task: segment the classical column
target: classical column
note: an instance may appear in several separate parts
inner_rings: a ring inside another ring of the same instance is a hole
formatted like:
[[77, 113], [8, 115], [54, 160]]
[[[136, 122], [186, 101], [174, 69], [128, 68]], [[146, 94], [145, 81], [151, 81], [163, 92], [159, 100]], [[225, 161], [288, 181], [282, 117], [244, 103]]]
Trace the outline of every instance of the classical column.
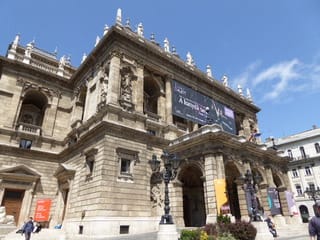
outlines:
[[120, 89], [121, 80], [120, 73], [120, 66], [121, 64], [120, 53], [116, 51], [114, 51], [111, 55], [110, 67], [109, 74], [109, 80], [107, 96], [107, 104], [110, 104], [119, 105]]
[[158, 114], [161, 118], [161, 119], [165, 120], [166, 118], [166, 98], [164, 93], [162, 92], [160, 92], [160, 94], [158, 98], [158, 105], [157, 110], [158, 108]]
[[172, 105], [172, 87], [171, 85], [172, 81], [172, 77], [167, 76], [165, 80], [165, 101], [166, 117], [165, 119], [167, 124], [171, 125], [172, 123], [173, 125]]

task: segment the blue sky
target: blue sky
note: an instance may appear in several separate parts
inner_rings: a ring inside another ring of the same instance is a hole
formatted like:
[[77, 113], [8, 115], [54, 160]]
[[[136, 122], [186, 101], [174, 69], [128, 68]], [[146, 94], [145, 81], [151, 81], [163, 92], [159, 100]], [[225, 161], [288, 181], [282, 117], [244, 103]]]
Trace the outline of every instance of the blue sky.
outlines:
[[263, 141], [267, 137], [281, 137], [311, 129], [314, 124], [320, 127], [320, 111], [318, 105], [320, 89], [320, 0], [270, 0], [266, 1], [250, 0], [226, 0], [222, 1], [210, 0], [187, 1], [115, 0], [102, 1], [94, 0], [57, 0], [53, 1], [33, 0], [26, 1], [12, 0], [0, 0], [0, 55], [5, 55], [9, 44], [18, 32], [21, 37], [20, 43], [25, 45], [35, 39], [36, 47], [52, 52], [57, 48], [59, 58], [64, 55], [70, 55], [73, 66], [79, 66], [83, 53], [88, 53], [93, 49], [97, 36], [101, 37], [105, 24], [114, 26], [117, 9], [122, 8], [123, 24], [128, 17], [133, 31], [139, 23], [143, 24], [145, 37], [149, 38], [151, 33], [155, 33], [156, 40], [163, 46], [163, 40], [167, 37], [171, 46], [175, 46], [180, 57], [184, 59], [189, 50], [198, 68], [205, 72], [206, 64], [211, 66], [215, 79], [220, 80], [225, 73], [228, 77], [230, 86], [236, 90], [239, 83], [244, 91], [249, 88], [255, 104], [262, 109], [257, 118]]

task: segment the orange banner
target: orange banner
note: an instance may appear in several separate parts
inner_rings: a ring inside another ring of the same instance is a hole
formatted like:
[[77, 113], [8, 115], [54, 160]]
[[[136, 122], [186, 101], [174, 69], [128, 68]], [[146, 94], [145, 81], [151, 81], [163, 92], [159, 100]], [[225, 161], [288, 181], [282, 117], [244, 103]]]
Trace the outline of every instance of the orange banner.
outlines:
[[34, 220], [38, 222], [48, 221], [49, 219], [50, 210], [51, 204], [51, 199], [42, 199], [37, 201], [35, 213]]
[[225, 214], [229, 212], [230, 212], [227, 195], [226, 184], [226, 183], [225, 179], [214, 179], [214, 185], [215, 189], [217, 206], [217, 210], [218, 214]]

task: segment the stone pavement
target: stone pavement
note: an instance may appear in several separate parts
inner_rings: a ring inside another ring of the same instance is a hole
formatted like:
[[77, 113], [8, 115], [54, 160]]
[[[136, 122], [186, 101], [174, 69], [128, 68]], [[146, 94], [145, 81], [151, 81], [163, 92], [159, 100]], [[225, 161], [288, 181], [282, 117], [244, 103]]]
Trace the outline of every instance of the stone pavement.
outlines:
[[[283, 227], [277, 229], [279, 236], [276, 240], [309, 240], [308, 231], [308, 223], [300, 223], [302, 224], [287, 225]], [[96, 240], [157, 240], [157, 232], [153, 232], [151, 233], [131, 235], [125, 235], [117, 237], [112, 237], [100, 238]], [[37, 235], [33, 235], [32, 240], [44, 240], [53, 239], [55, 235], [57, 240], [64, 239], [60, 236], [54, 234], [54, 230], [47, 229], [47, 231], [43, 231], [44, 236], [43, 234]], [[6, 238], [0, 238], [1, 239], [15, 240], [19, 240], [23, 239], [21, 235], [13, 233], [9, 234]], [[71, 240], [88, 240], [79, 236], [79, 238], [75, 237]], [[265, 240], [263, 239], [254, 239], [257, 240]]]

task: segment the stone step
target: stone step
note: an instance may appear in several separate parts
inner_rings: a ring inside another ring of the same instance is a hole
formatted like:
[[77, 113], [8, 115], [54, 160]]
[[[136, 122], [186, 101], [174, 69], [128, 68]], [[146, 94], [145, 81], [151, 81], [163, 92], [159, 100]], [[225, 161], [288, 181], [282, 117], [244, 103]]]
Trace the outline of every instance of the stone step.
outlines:
[[[38, 233], [33, 233], [31, 237], [32, 240], [65, 240], [65, 234], [63, 230], [59, 229], [45, 229], [47, 228], [43, 229]], [[4, 240], [21, 240], [22, 238], [21, 239], [22, 234], [20, 233], [16, 234], [17, 229], [16, 229], [5, 236]]]

